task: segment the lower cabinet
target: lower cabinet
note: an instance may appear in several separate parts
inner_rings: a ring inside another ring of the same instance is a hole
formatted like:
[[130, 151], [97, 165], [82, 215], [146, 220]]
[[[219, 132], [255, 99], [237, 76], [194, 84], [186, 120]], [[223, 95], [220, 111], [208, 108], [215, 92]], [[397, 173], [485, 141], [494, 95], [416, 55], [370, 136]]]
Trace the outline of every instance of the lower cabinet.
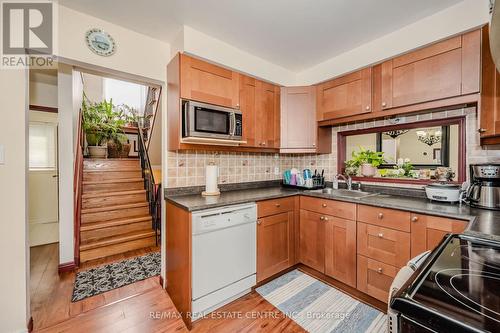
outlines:
[[327, 217], [325, 228], [325, 274], [353, 287], [356, 287], [356, 221], [343, 219], [334, 217]]
[[299, 258], [300, 262], [314, 269], [323, 273], [325, 272], [325, 215], [301, 209], [300, 212], [300, 223]]
[[399, 270], [395, 267], [361, 255], [357, 255], [357, 289], [379, 300], [388, 303], [388, 298], [389, 290], [393, 280]]
[[257, 234], [257, 281], [259, 282], [281, 271], [290, 267], [294, 264], [294, 215], [293, 211], [286, 212], [261, 218], [258, 219]]

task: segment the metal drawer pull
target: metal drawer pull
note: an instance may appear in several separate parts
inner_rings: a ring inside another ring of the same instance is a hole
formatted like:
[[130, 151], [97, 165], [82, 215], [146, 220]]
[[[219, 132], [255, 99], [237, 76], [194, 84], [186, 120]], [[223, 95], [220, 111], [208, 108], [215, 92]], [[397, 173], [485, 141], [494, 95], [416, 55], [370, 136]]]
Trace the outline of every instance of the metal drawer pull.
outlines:
[[382, 275], [383, 269], [379, 267], [377, 270], [377, 271], [380, 275], [381, 273]]
[[277, 203], [276, 206], [277, 207], [279, 208], [281, 205], [280, 203]]
[[326, 208], [327, 206], [326, 202], [325, 204], [324, 202], [322, 205], [323, 208]]
[[259, 220], [257, 220], [257, 224], [260, 225], [261, 225], [262, 222]]
[[383, 233], [379, 233], [378, 236], [379, 238], [383, 238]]
[[412, 217], [411, 221], [413, 222], [417, 222], [418, 221], [418, 217], [417, 216], [413, 216], [415, 217]]
[[382, 219], [384, 217], [383, 213], [379, 213], [378, 216], [379, 219]]
[[323, 220], [321, 221], [325, 220], [325, 217], [324, 216], [320, 216], [320, 220]]

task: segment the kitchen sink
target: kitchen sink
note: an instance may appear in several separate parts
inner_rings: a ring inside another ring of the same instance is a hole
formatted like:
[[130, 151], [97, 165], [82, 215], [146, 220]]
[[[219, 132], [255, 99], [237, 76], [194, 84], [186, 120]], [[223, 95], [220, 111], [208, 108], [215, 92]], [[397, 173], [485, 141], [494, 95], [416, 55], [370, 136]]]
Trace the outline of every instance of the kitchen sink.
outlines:
[[377, 193], [364, 192], [362, 191], [354, 190], [340, 189], [324, 188], [326, 189], [313, 190], [309, 192], [314, 193], [320, 193], [327, 194], [333, 197], [342, 197], [354, 199], [358, 199], [366, 197], [378, 195]]

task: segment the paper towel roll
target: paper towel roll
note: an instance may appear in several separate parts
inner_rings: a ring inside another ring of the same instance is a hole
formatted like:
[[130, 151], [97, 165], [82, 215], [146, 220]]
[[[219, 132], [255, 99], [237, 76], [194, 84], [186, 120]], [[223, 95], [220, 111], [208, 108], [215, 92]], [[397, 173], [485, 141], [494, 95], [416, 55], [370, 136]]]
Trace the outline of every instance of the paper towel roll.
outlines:
[[218, 187], [218, 166], [216, 165], [207, 165], [206, 168], [206, 173], [205, 177], [206, 181], [206, 188], [204, 193], [202, 194], [207, 195], [217, 195], [220, 193]]

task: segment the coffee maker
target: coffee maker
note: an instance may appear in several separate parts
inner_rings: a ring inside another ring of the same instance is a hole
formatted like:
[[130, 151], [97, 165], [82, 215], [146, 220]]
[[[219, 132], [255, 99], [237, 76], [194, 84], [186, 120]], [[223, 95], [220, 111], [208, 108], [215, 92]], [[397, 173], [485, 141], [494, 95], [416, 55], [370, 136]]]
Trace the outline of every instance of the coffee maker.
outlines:
[[470, 205], [476, 207], [496, 210], [500, 210], [500, 164], [476, 164], [474, 165], [470, 165], [470, 176], [471, 184], [467, 192], [467, 198]]

